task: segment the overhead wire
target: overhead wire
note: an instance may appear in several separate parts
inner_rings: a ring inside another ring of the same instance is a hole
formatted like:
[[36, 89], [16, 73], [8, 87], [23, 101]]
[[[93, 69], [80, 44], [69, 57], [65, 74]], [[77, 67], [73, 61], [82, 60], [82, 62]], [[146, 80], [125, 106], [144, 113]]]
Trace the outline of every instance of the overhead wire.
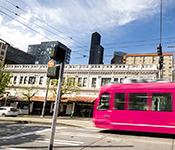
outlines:
[[[66, 34], [54, 27], [45, 22], [39, 18], [31, 14], [30, 15], [44, 24], [57, 31], [58, 32], [59, 32], [67, 37], [72, 40], [82, 45], [83, 46], [88, 47], [86, 46], [80, 42], [76, 40], [70, 36]], [[5, 1], [12, 5], [18, 9], [19, 9], [24, 12], [28, 14], [29, 13], [20, 7], [12, 3], [8, 0]], [[63, 37], [62, 36], [62, 38], [63, 38]]]
[[[43, 21], [37, 17], [31, 14], [30, 15], [33, 17], [46, 25], [57, 31], [61, 33], [67, 37], [84, 46], [81, 46], [77, 45], [77, 48], [79, 48], [88, 47], [84, 45], [78, 41], [77, 41], [70, 36], [67, 35], [54, 27]], [[125, 44], [132, 43], [141, 42], [156, 41], [160, 39], [160, 38], [158, 39], [142, 40], [135, 41], [131, 41], [121, 42], [113, 43], [103, 44], [106, 45], [110, 45], [121, 44]], [[20, 7], [14, 4], [8, 0], [5, 1], [12, 5], [18, 9], [19, 9], [24, 12], [28, 14], [29, 14], [28, 12]], [[157, 43], [152, 43], [154, 44], [146, 44], [136, 45], [132, 45], [133, 48], [134, 47], [138, 47], [152, 45], [157, 45]], [[53, 34], [58, 36], [58, 35], [51, 31], [39, 25], [36, 25], [38, 24], [31, 22], [34, 24], [47, 31]], [[105, 49], [109, 49], [126, 48], [131, 47], [131, 46], [118, 46], [120, 47], [105, 48]], [[77, 52], [79, 50], [75, 51], [71, 51], [74, 52], [83, 56], [82, 58], [85, 58], [89, 56], [87, 55], [85, 55]], [[40, 34], [41, 35], [39, 32], [35, 31], [33, 30], [35, 29], [32, 29], [24, 24], [20, 22], [22, 24], [33, 31]], [[168, 38], [163, 38], [166, 39], [174, 39], [175, 37], [170, 37]], [[16, 13], [15, 15], [16, 15], [20, 17], [22, 17]], [[90, 51], [85, 49], [84, 49], [86, 51]], [[60, 37], [64, 39], [62, 36]], [[23, 19], [25, 19], [24, 16]], [[14, 19], [14, 20], [18, 21], [15, 19]], [[45, 38], [49, 39], [46, 37], [45, 37]], [[11, 18], [13, 18], [12, 16]], [[75, 43], [74, 44], [75, 46]]]
[[51, 39], [40, 33], [32, 28], [17, 20], [13, 17], [12, 17], [6, 13], [1, 10], [0, 11], [0, 12], [12, 19], [16, 21], [26, 27], [38, 34], [49, 40], [51, 40]]
[[[23, 18], [23, 19], [28, 21], [41, 28], [57, 36], [58, 35], [53, 32], [35, 23], [27, 19], [12, 11], [2, 6], [0, 6], [1, 7], [12, 13], [17, 16]], [[25, 26], [26, 27], [30, 29], [38, 34], [39, 34], [49, 40], [51, 40], [51, 39], [42, 34], [28, 26], [14, 18], [15, 17], [12, 17], [6, 13], [1, 10], [0, 11], [0, 12], [4, 14], [5, 15], [6, 15], [12, 19], [13, 19], [18, 22]], [[77, 54], [82, 55], [84, 58], [85, 56], [85, 55], [81, 53], [75, 51], [71, 51]]]

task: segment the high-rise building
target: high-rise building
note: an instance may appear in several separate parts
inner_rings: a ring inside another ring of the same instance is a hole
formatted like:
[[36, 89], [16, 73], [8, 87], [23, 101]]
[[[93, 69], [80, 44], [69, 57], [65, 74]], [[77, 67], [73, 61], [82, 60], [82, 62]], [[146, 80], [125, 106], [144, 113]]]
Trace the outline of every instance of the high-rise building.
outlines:
[[[28, 46], [28, 51], [27, 51], [28, 53], [33, 55], [36, 56], [35, 64], [46, 64], [51, 60], [53, 60], [50, 57], [51, 47], [55, 46], [56, 45], [60, 46], [61, 47], [66, 50], [66, 55], [65, 64], [69, 64], [70, 62], [70, 60], [71, 50], [68, 48], [63, 44], [58, 41], [49, 41], [47, 42], [41, 42], [41, 44], [37, 44], [31, 45]], [[60, 64], [60, 62], [55, 61], [54, 60], [55, 64]]]
[[[123, 63], [126, 64], [158, 64], [158, 68], [159, 66], [159, 57], [157, 53], [153, 53], [155, 54], [126, 54], [123, 58]], [[173, 64], [173, 53], [162, 53], [163, 59], [163, 67], [161, 71], [161, 75], [163, 79], [170, 79], [171, 81], [174, 80], [173, 77], [174, 72], [173, 74], [174, 67]]]
[[35, 56], [32, 55], [27, 53], [12, 46], [8, 43], [5, 41], [1, 39], [2, 42], [0, 42], [0, 63], [3, 64], [34, 64], [35, 62]]
[[100, 41], [101, 37], [99, 33], [95, 32], [92, 34], [91, 40], [90, 55], [89, 60], [89, 64], [103, 64], [103, 56], [104, 48], [100, 45]]
[[114, 51], [114, 56], [112, 60], [111, 59], [111, 64], [123, 64], [123, 56], [127, 54], [128, 53], [126, 53], [119, 51]]

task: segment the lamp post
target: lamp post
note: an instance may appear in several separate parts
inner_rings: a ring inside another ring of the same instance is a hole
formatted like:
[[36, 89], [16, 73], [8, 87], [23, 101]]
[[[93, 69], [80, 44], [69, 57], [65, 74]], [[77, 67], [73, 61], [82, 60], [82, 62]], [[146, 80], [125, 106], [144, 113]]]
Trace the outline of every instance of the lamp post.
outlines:
[[[175, 81], [175, 75], [174, 64], [175, 60], [174, 62], [174, 55], [173, 58], [173, 66], [172, 64], [173, 68], [172, 70], [173, 72], [173, 81]], [[174, 52], [173, 52], [175, 56], [175, 46], [170, 46], [172, 45], [168, 46], [168, 48], [174, 48]]]
[[3, 106], [6, 106], [8, 96], [9, 92], [8, 90], [6, 93], [5, 105]]

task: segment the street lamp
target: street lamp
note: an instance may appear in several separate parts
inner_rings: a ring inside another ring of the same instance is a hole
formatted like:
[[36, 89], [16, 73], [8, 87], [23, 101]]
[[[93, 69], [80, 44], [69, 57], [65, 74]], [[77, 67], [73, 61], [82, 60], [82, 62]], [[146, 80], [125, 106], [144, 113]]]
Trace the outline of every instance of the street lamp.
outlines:
[[3, 106], [6, 106], [8, 96], [10, 92], [8, 90], [6, 93], [5, 105]]
[[[175, 76], [174, 63], [174, 56], [173, 57], [173, 66], [172, 64], [173, 68], [172, 70], [173, 72], [173, 81], [175, 81]], [[168, 48], [175, 48], [175, 46], [170, 46], [172, 45], [168, 46]], [[174, 54], [175, 56], [175, 51], [174, 49]]]

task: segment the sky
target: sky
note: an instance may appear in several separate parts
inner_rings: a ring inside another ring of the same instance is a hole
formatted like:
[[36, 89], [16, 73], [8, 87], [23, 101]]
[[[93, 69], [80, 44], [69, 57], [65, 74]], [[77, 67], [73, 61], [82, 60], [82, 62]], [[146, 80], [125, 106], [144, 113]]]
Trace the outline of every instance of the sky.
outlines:
[[104, 56], [103, 60], [104, 64], [110, 64], [111, 60], [113, 57], [114, 51], [121, 51], [130, 54], [149, 53], [153, 53], [157, 52], [157, 46], [161, 43], [163, 52], [170, 52], [174, 53], [175, 48], [168, 48], [168, 46], [175, 46], [175, 0], [162, 0], [162, 20], [160, 16], [161, 0], [29, 0], [0, 0], [0, 38], [11, 44], [14, 47], [18, 48], [23, 51], [27, 52], [28, 45], [37, 44], [47, 41], [58, 41], [62, 43], [72, 50], [70, 64], [88, 64], [89, 58], [91, 39], [92, 33], [97, 32], [101, 35], [101, 44], [104, 48]]

